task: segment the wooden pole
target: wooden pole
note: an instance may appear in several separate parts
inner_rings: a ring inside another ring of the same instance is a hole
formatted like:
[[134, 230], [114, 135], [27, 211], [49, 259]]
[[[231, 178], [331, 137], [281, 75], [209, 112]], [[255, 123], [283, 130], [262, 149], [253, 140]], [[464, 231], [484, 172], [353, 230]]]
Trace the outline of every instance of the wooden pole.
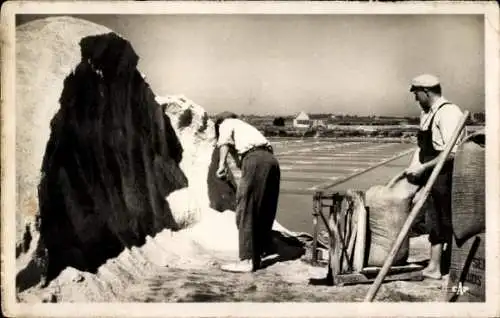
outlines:
[[312, 253], [312, 264], [316, 264], [318, 260], [318, 252], [317, 248], [318, 244], [318, 233], [319, 229], [318, 218], [318, 214], [321, 213], [321, 199], [322, 193], [318, 192], [314, 195], [313, 200], [313, 232]]
[[359, 206], [355, 206], [356, 211], [357, 215], [356, 232], [356, 240], [354, 250], [353, 265], [355, 272], [360, 272], [364, 268], [365, 262], [366, 238], [367, 234], [368, 212], [364, 204], [365, 200], [364, 197], [360, 202]]
[[347, 254], [349, 257], [347, 264], [348, 268], [343, 267], [343, 271], [346, 270], [353, 270], [354, 268], [354, 248], [356, 240], [357, 232], [357, 224], [353, 224], [351, 223], [352, 230], [348, 244], [347, 250]]
[[[341, 236], [335, 220], [330, 217], [328, 221], [321, 211], [320, 210], [319, 214], [323, 220], [323, 222], [327, 225], [326, 228], [328, 232], [330, 237], [335, 239], [341, 250], [340, 254], [341, 253], [348, 259], [347, 255], [347, 251], [345, 250], [345, 246], [346, 246]], [[332, 216], [333, 214], [329, 215]]]
[[374, 282], [371, 286], [364, 300], [366, 302], [371, 302], [374, 298], [379, 289], [393, 262], [395, 257], [408, 233], [412, 224], [419, 213], [429, 194], [431, 189], [439, 174], [454, 145], [457, 141], [465, 125], [466, 121], [469, 116], [469, 112], [465, 111], [464, 115], [455, 130], [451, 140], [446, 146], [444, 151], [440, 154], [439, 159], [430, 176], [423, 190], [422, 196], [420, 198], [413, 208], [403, 226], [390, 252]]

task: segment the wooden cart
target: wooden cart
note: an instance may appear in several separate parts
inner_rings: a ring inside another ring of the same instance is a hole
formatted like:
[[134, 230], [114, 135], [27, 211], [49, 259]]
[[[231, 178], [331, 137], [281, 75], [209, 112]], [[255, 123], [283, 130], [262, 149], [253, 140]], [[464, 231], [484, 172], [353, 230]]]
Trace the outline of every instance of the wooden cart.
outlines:
[[[373, 282], [380, 271], [380, 267], [365, 267], [367, 256], [368, 210], [364, 205], [364, 193], [360, 191], [328, 192], [322, 190], [315, 192], [313, 199], [313, 233], [312, 262], [317, 263], [318, 238], [320, 222], [325, 226], [328, 233], [329, 258], [328, 265], [329, 269], [327, 279], [339, 286]], [[392, 266], [383, 281], [407, 280], [422, 280], [422, 266], [415, 264], [410, 264], [402, 266]]]

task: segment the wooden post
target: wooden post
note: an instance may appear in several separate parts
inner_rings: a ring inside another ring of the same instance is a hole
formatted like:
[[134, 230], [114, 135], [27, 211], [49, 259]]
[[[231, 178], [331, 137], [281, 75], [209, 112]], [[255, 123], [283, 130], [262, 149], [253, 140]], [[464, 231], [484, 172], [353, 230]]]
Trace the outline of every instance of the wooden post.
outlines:
[[422, 195], [413, 208], [403, 226], [390, 252], [374, 282], [371, 286], [364, 300], [366, 302], [370, 302], [373, 300], [390, 268], [397, 252], [398, 252], [403, 242], [407, 235], [410, 228], [421, 209], [427, 198], [433, 185], [437, 178], [441, 170], [453, 147], [457, 141], [469, 115], [469, 111], [465, 111], [464, 115], [455, 130], [452, 139], [448, 142], [444, 151], [440, 154], [438, 162], [434, 168], [423, 190]]
[[318, 243], [318, 226], [319, 228], [318, 219], [318, 214], [320, 213], [321, 205], [321, 201], [322, 193], [320, 192], [316, 192], [313, 198], [313, 232], [312, 253], [312, 264], [316, 264], [318, 260], [318, 252], [317, 247]]
[[345, 245], [346, 246], [341, 236], [340, 235], [335, 218], [335, 213], [330, 213], [328, 221], [326, 218], [321, 211], [319, 214], [326, 225], [327, 230], [331, 239], [335, 241], [331, 243], [336, 242], [335, 246], [337, 246], [338, 245], [341, 249], [339, 253], [339, 256], [341, 253], [345, 254], [346, 256], [347, 252], [345, 249]]
[[357, 221], [356, 228], [357, 226], [356, 235], [356, 240], [354, 250], [353, 265], [355, 272], [360, 272], [364, 268], [365, 252], [366, 247], [367, 225], [367, 221], [368, 217], [367, 215], [367, 211], [364, 205], [364, 200], [362, 200], [361, 206], [357, 206], [355, 210], [357, 214]]
[[[334, 230], [337, 226], [335, 221], [336, 215], [335, 207], [337, 206], [335, 200], [333, 206], [330, 211], [327, 226], [329, 228], [333, 230], [330, 233], [330, 267], [332, 271], [332, 274], [334, 278], [341, 272], [341, 268], [340, 264], [341, 260], [341, 243], [337, 234], [339, 232]], [[334, 235], [331, 235], [333, 231]], [[335, 283], [335, 278], [334, 281]]]
[[349, 256], [349, 260], [347, 262], [346, 266], [343, 266], [343, 270], [347, 270], [352, 271], [354, 268], [354, 248], [356, 240], [357, 228], [357, 224], [352, 224], [352, 229], [349, 238], [347, 249], [347, 255]]

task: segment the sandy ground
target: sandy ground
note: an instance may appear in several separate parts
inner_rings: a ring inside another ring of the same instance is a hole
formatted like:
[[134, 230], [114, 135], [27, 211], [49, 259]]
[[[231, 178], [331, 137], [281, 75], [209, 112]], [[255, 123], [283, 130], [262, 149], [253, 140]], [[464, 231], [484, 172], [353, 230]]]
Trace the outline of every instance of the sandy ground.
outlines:
[[[350, 286], [329, 286], [326, 281], [327, 269], [325, 265], [310, 265], [305, 256], [289, 261], [273, 260], [266, 262], [266, 267], [254, 273], [236, 274], [220, 271], [220, 265], [226, 262], [235, 260], [237, 255], [236, 242], [222, 243], [221, 237], [234, 238], [234, 232], [222, 233], [207, 246], [206, 229], [215, 223], [227, 218], [222, 216], [212, 221], [202, 222], [203, 226], [182, 232], [174, 233], [166, 231], [162, 232], [139, 249], [127, 250], [118, 257], [103, 265], [95, 275], [68, 268], [46, 288], [33, 288], [18, 295], [19, 300], [25, 302], [86, 302], [90, 301], [137, 302], [275, 302], [355, 302], [362, 301], [370, 286], [369, 284]], [[376, 301], [389, 302], [412, 301], [439, 301], [447, 280], [423, 280], [390, 282], [383, 284], [377, 295]], [[428, 245], [426, 236], [411, 238], [409, 261], [421, 261], [427, 259]]]
[[[242, 301], [257, 302], [355, 302], [362, 301], [367, 292], [370, 285], [340, 286], [329, 286], [324, 283], [327, 271], [326, 267], [314, 267], [302, 260], [278, 262], [264, 269], [254, 273], [236, 274], [222, 272], [219, 268], [220, 260], [216, 260], [204, 268], [181, 269], [176, 267], [162, 268], [144, 279], [141, 283], [131, 286], [123, 296], [122, 301], [157, 302], [238, 302]], [[386, 302], [415, 301], [439, 301], [443, 285], [446, 281], [426, 280], [422, 281], [401, 281], [384, 283], [379, 291], [376, 300]], [[413, 240], [412, 257], [417, 258], [424, 256], [427, 251], [424, 236]]]

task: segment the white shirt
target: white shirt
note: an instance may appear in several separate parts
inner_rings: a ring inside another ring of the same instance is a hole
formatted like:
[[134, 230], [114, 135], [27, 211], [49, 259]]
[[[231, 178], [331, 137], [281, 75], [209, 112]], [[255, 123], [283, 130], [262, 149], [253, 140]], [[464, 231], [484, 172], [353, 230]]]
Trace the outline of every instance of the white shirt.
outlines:
[[[439, 97], [432, 105], [428, 113], [421, 111], [420, 122], [420, 130], [427, 130], [433, 114], [435, 114], [431, 129], [432, 129], [432, 139], [434, 148], [439, 151], [443, 151], [446, 147], [446, 143], [450, 141], [454, 132], [460, 121], [463, 115], [463, 113], [457, 105], [451, 103], [443, 106], [438, 110], [439, 106], [448, 101], [443, 97]], [[453, 154], [457, 149], [457, 145], [464, 136], [463, 130], [461, 135], [452, 149]]]
[[218, 146], [227, 145], [233, 145], [240, 156], [241, 155], [252, 148], [259, 146], [270, 145], [269, 141], [264, 137], [260, 131], [253, 126], [239, 119], [233, 118], [228, 118], [223, 121], [219, 127], [219, 137], [217, 143]]

